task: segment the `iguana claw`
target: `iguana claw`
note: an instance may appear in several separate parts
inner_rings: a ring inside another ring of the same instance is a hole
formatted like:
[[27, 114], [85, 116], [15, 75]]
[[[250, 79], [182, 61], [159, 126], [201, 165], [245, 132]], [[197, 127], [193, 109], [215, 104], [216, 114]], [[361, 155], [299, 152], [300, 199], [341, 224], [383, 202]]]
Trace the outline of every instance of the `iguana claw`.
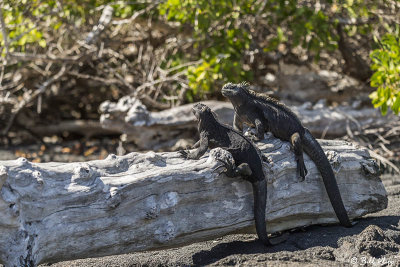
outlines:
[[[215, 168], [213, 172], [219, 173], [217, 174], [220, 175], [223, 173], [227, 175], [229, 177], [233, 177], [234, 175], [233, 176], [234, 171], [234, 167], [229, 163], [221, 159], [217, 158], [218, 161], [224, 164]], [[226, 169], [222, 171], [217, 171], [222, 168]]]
[[[213, 170], [213, 173], [217, 173], [218, 175], [218, 176], [226, 172], [227, 171], [225, 166], [221, 165], [223, 166], [219, 166]], [[223, 170], [220, 170], [221, 169]]]
[[187, 150], [179, 150], [178, 153], [180, 153], [183, 158], [187, 159], [188, 157], [189, 151]]

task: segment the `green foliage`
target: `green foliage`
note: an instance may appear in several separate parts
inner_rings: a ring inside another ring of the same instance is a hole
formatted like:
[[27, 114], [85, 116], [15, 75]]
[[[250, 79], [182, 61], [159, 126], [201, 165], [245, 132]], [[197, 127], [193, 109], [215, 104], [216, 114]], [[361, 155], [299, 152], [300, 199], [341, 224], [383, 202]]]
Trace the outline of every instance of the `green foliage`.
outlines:
[[[277, 50], [280, 44], [284, 44], [290, 49], [300, 46], [308, 50], [315, 60], [319, 59], [321, 51], [325, 50], [332, 51], [337, 49], [336, 22], [335, 17], [362, 18], [368, 17], [368, 5], [361, 0], [327, 1], [327, 7], [323, 10], [296, 0], [285, 0], [257, 1], [250, 0], [230, 1], [213, 0], [209, 1], [202, 0], [198, 1], [188, 0], [167, 0], [159, 6], [160, 15], [165, 15], [168, 20], [179, 22], [183, 25], [193, 29], [194, 45], [199, 51], [199, 55], [204, 62], [200, 66], [187, 68], [189, 85], [192, 90], [190, 100], [195, 95], [202, 96], [203, 93], [211, 92], [221, 84], [227, 81], [235, 82], [252, 79], [252, 72], [249, 67], [245, 68], [244, 58], [258, 32], [264, 30], [263, 27], [257, 27], [258, 19], [267, 18], [269, 29], [274, 37], [269, 39], [262, 48], [266, 52]], [[367, 34], [370, 28], [362, 26], [349, 26], [348, 31], [353, 34], [358, 31]]]
[[[188, 84], [191, 89], [186, 95], [189, 102], [216, 91], [225, 82], [251, 81], [253, 74], [245, 55], [256, 46], [265, 52], [269, 52], [284, 48], [288, 50], [301, 46], [317, 61], [322, 51], [333, 51], [338, 48], [336, 28], [339, 19], [366, 19], [378, 4], [382, 5], [391, 1], [335, 0], [326, 0], [319, 7], [312, 2], [293, 0], [275, 0], [265, 1], [243, 0], [197, 0], [165, 0], [158, 5], [158, 20], [166, 19], [180, 24], [183, 34], [191, 45], [190, 53], [179, 52], [167, 56], [165, 62], [174, 62], [174, 66], [201, 59], [201, 64], [183, 67], [179, 71], [186, 71]], [[4, 0], [0, 5], [7, 28], [9, 45], [9, 52], [39, 51], [45, 49], [55, 32], [68, 32], [70, 38], [82, 38], [79, 27], [86, 26], [86, 31], [98, 18], [104, 5], [112, 4], [115, 17], [124, 18], [131, 16], [136, 11], [144, 8], [149, 5], [133, 2], [102, 0], [90, 0], [86, 1], [76, 0], [57, 1], [53, 0]], [[371, 78], [371, 85], [378, 88], [371, 95], [374, 106], [380, 108], [385, 115], [389, 107], [397, 114], [400, 108], [399, 77], [399, 37], [398, 30], [396, 34], [387, 34], [379, 41], [380, 47], [371, 53], [374, 74]], [[372, 24], [353, 24], [344, 27], [348, 35], [362, 34], [367, 35], [372, 31]], [[0, 55], [5, 57], [4, 38], [0, 32]], [[383, 27], [391, 29], [387, 22], [382, 22]], [[142, 16], [152, 16], [146, 13]]]
[[397, 115], [400, 110], [400, 40], [399, 29], [397, 29], [396, 33], [389, 33], [383, 36], [381, 40], [376, 40], [379, 44], [379, 48], [372, 51], [370, 55], [373, 65], [370, 67], [375, 71], [371, 78], [371, 86], [379, 88], [375, 92], [371, 93], [370, 97], [375, 108], [381, 107], [380, 108], [383, 115], [387, 113], [389, 106]]
[[[8, 27], [8, 39], [11, 53], [17, 48], [21, 51], [25, 50], [26, 45], [33, 43], [38, 43], [42, 47], [46, 47], [46, 42], [43, 37], [43, 33], [36, 28], [33, 19], [28, 17], [24, 14], [24, 10], [23, 6], [26, 5], [27, 1], [22, 1], [23, 5], [19, 5], [14, 1], [6, 1], [2, 9], [5, 23]], [[38, 1], [32, 1], [32, 13], [28, 15], [36, 16], [41, 12], [42, 8], [34, 4]], [[1, 34], [1, 45], [3, 48], [5, 44], [3, 34]], [[2, 53], [3, 57], [5, 52], [3, 49]]]
[[[62, 27], [72, 26], [77, 27], [86, 24], [88, 20], [95, 14], [99, 15], [100, 13], [96, 8], [107, 4], [114, 3], [114, 16], [124, 18], [132, 15], [134, 11], [143, 7], [143, 5], [134, 4], [127, 4], [122, 2], [117, 2], [110, 0], [93, 0], [87, 1], [73, 0], [63, 1], [62, 7], [58, 1], [52, 0], [40, 1], [42, 0], [4, 0], [0, 7], [2, 11], [8, 34], [9, 52], [19, 51], [24, 53], [29, 47], [38, 45], [44, 49], [47, 44], [47, 38], [51, 39], [52, 32], [48, 30], [58, 31]], [[0, 51], [2, 56], [5, 57], [4, 41], [3, 34], [0, 32]]]
[[292, 0], [286, 1], [280, 0], [270, 1], [268, 9], [265, 12], [271, 13], [270, 20], [270, 25], [284, 25], [286, 29], [286, 34], [282, 31], [281, 27], [277, 27], [276, 35], [264, 49], [266, 51], [276, 50], [279, 44], [284, 43], [291, 47], [301, 46], [309, 50], [318, 60], [320, 52], [324, 49], [333, 50], [337, 48], [336, 37], [334, 34], [334, 29], [335, 25], [329, 16], [320, 10], [317, 10], [313, 7], [305, 6], [299, 6], [297, 0]]
[[249, 48], [251, 41], [251, 37], [247, 30], [238, 24], [243, 16], [256, 13], [256, 6], [252, 5], [253, 1], [246, 0], [240, 1], [225, 1], [215, 0], [211, 1], [173, 0], [168, 0], [159, 6], [159, 11], [161, 15], [166, 15], [168, 20], [180, 22], [183, 25], [189, 25], [193, 29], [194, 47], [198, 52], [203, 64], [196, 66], [187, 67], [188, 84], [192, 91], [188, 93], [187, 97], [191, 100], [194, 95], [201, 96], [206, 93], [212, 92], [215, 87], [215, 81], [223, 82], [228, 81], [238, 82], [251, 76], [250, 72], [242, 69], [241, 62], [245, 50]]

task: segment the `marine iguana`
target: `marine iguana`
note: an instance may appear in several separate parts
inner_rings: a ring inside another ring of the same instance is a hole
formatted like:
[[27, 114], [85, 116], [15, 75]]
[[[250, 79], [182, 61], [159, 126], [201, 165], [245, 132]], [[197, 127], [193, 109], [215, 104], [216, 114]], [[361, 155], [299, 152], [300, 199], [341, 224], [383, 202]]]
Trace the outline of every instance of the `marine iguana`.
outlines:
[[250, 140], [229, 126], [221, 124], [209, 107], [201, 103], [198, 103], [193, 106], [192, 110], [198, 122], [198, 130], [200, 134], [200, 140], [192, 148], [197, 148], [194, 152], [184, 151], [179, 151], [186, 159], [198, 159], [206, 152], [208, 148], [213, 148], [220, 147], [228, 151], [232, 154], [234, 160], [237, 167], [236, 168], [228, 163], [221, 160], [226, 168], [225, 174], [229, 177], [235, 177], [240, 176], [252, 183], [254, 202], [254, 215], [257, 235], [264, 245], [271, 246], [286, 240], [285, 235], [269, 239], [266, 230], [265, 214], [267, 190], [266, 181], [263, 170], [261, 152], [254, 146]]
[[297, 172], [300, 176], [302, 182], [305, 178], [307, 171], [303, 157], [303, 149], [315, 163], [322, 177], [329, 198], [338, 219], [343, 226], [348, 227], [352, 226], [344, 206], [334, 174], [330, 164], [324, 152], [319, 144], [309, 131], [302, 124], [298, 118], [287, 106], [268, 96], [257, 93], [248, 89], [248, 83], [235, 84], [229, 83], [223, 86], [222, 91], [222, 95], [226, 97], [232, 102], [235, 112], [234, 117], [233, 128], [239, 131], [243, 131], [243, 123], [256, 129], [256, 138], [262, 140], [265, 132], [269, 131], [276, 137], [282, 140], [290, 142], [297, 162]]

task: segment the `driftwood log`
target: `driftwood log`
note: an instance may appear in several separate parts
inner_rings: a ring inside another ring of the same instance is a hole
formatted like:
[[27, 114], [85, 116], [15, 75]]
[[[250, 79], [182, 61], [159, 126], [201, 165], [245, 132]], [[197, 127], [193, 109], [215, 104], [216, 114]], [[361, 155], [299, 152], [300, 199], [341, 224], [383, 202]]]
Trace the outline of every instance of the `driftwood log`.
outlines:
[[[132, 141], [142, 150], [149, 150], [170, 149], [175, 146], [175, 148], [184, 148], [176, 143], [183, 139], [193, 140], [197, 133], [197, 123], [191, 110], [192, 104], [176, 107], [158, 112], [149, 112], [146, 107], [141, 101], [133, 97], [126, 96], [122, 98], [116, 103], [108, 101], [102, 103], [99, 109], [102, 114], [100, 120], [101, 125], [106, 129], [111, 131], [123, 133], [127, 135], [127, 141]], [[233, 121], [233, 109], [231, 103], [216, 101], [204, 101], [218, 116], [220, 121], [228, 124]]]
[[[231, 154], [217, 147], [197, 161], [181, 159], [178, 152], [149, 153], [133, 153], [123, 156], [110, 155], [103, 160], [75, 163], [32, 163], [23, 158], [11, 161], [0, 161], [0, 262], [8, 266], [35, 266], [41, 263], [117, 254], [139, 251], [172, 247], [221, 236], [234, 231], [252, 232], [253, 222], [253, 201], [251, 185], [243, 180], [216, 174], [213, 170], [221, 164], [216, 158], [227, 158]], [[309, 172], [304, 182], [300, 182], [296, 176], [296, 165], [289, 144], [267, 135], [265, 140], [257, 144], [268, 160], [263, 164], [268, 182], [267, 218], [268, 232], [274, 232], [314, 224], [336, 223], [337, 221], [318, 172], [314, 164], [305, 155], [305, 163]], [[347, 211], [352, 219], [384, 209], [387, 205], [386, 192], [378, 175], [378, 167], [366, 150], [343, 141], [320, 141], [333, 167]]]
[[[151, 112], [137, 99], [128, 96], [120, 99], [117, 104], [107, 101], [102, 104], [100, 108], [102, 115], [100, 121], [104, 128], [111, 131], [123, 133], [127, 135], [127, 140], [132, 141], [137, 145], [139, 149], [148, 150], [168, 149], [181, 148], [177, 142], [182, 139], [192, 139], [196, 132], [197, 124], [191, 110], [193, 104], [185, 105], [158, 112]], [[376, 127], [387, 124], [397, 118], [392, 114], [383, 117], [377, 109], [369, 108], [356, 108], [349, 106], [339, 106], [335, 108], [326, 106], [322, 101], [313, 106], [310, 102], [303, 105], [290, 108], [298, 115], [304, 126], [308, 128], [314, 136], [318, 138], [332, 137], [340, 137], [355, 131], [362, 131], [362, 129], [372, 125]], [[222, 122], [232, 125], [234, 112], [231, 103], [216, 101], [205, 101], [204, 103], [209, 106], [217, 115]]]

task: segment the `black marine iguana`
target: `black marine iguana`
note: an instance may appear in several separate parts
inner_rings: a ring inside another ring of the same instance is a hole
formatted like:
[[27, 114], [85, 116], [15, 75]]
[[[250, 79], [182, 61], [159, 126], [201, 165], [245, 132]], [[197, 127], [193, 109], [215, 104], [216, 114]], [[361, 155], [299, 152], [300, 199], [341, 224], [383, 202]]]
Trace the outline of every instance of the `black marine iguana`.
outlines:
[[232, 102], [235, 111], [234, 118], [234, 130], [243, 131], [243, 123], [256, 129], [256, 137], [263, 140], [265, 132], [269, 131], [276, 137], [282, 140], [290, 142], [296, 158], [297, 164], [297, 172], [303, 181], [307, 173], [303, 157], [303, 149], [315, 163], [322, 177], [327, 193], [337, 217], [342, 225], [348, 227], [352, 226], [344, 206], [334, 174], [330, 164], [324, 152], [319, 144], [307, 129], [302, 124], [296, 115], [286, 106], [274, 99], [268, 96], [259, 94], [249, 90], [247, 83], [235, 84], [229, 83], [224, 85], [221, 92], [226, 97]]
[[220, 147], [228, 151], [232, 154], [234, 160], [237, 167], [235, 168], [227, 162], [223, 162], [226, 169], [226, 175], [230, 177], [242, 176], [243, 178], [252, 183], [254, 202], [254, 213], [256, 229], [257, 234], [260, 240], [267, 246], [276, 244], [285, 240], [287, 236], [282, 236], [269, 239], [266, 230], [265, 214], [267, 190], [265, 177], [263, 172], [262, 159], [260, 153], [251, 141], [238, 132], [229, 127], [218, 122], [215, 116], [209, 107], [200, 103], [198, 103], [193, 106], [192, 110], [198, 122], [198, 130], [200, 134], [200, 140], [192, 148], [197, 148], [194, 152], [184, 151], [179, 151], [186, 159], [198, 159], [206, 152], [208, 148], [213, 148]]

